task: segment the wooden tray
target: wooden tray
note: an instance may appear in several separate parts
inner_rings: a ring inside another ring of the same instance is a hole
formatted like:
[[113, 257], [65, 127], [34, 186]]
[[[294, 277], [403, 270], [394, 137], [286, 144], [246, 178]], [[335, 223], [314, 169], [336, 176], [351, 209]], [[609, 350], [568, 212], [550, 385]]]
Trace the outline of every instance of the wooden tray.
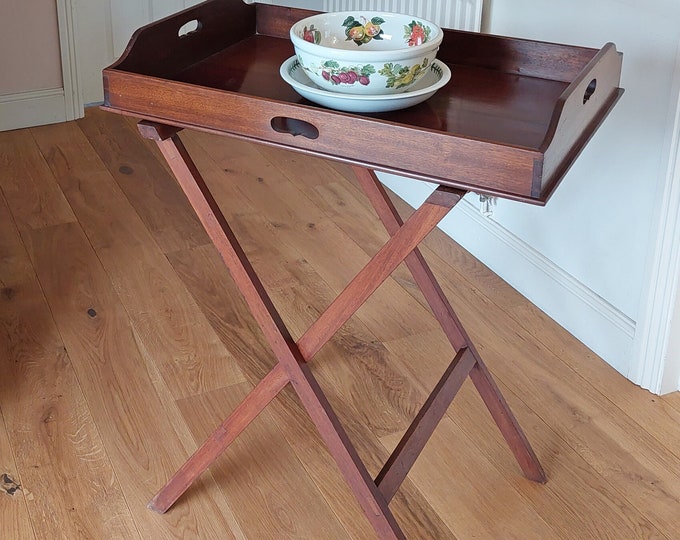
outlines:
[[[465, 32], [447, 30], [437, 57], [452, 69], [452, 80], [427, 101], [408, 109], [388, 113], [354, 114], [325, 109], [302, 98], [279, 77], [279, 66], [294, 53], [287, 33], [292, 23], [314, 12], [268, 5], [248, 5], [239, 0], [211, 0], [142, 28], [135, 33], [120, 60], [104, 70], [105, 108], [165, 124], [220, 133], [438, 183], [543, 205], [623, 91], [619, 86], [622, 56], [610, 42], [600, 50]], [[180, 27], [197, 20], [198, 30], [179, 36]]]

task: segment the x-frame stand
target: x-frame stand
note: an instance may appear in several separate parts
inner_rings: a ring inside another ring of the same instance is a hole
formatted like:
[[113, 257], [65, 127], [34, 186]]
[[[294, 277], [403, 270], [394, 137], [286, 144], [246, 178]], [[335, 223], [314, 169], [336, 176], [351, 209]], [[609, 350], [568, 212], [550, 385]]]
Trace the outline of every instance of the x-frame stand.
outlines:
[[[390, 502], [466, 378], [470, 377], [515, 456], [526, 478], [545, 483], [546, 477], [528, 441], [417, 247], [464, 195], [463, 191], [440, 185], [404, 223], [374, 173], [362, 167], [353, 167], [358, 180], [391, 237], [296, 343], [291, 336], [200, 174], [178, 136], [179, 128], [143, 121], [138, 125], [143, 137], [155, 140], [189, 201], [229, 270], [279, 363], [255, 387], [148, 504], [150, 509], [161, 513], [166, 512], [204, 470], [208, 467], [287, 384], [291, 383], [380, 539], [405, 538], [389, 507]], [[396, 268], [404, 260], [455, 351], [455, 356], [375, 480], [370, 476], [311, 371], [308, 362]]]

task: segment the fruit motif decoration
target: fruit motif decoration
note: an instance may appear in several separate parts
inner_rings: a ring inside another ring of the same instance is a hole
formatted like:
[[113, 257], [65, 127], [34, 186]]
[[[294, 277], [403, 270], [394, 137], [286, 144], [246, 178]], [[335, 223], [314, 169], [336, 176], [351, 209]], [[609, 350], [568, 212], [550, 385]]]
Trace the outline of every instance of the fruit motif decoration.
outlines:
[[[334, 85], [346, 84], [351, 85], [358, 83], [365, 86], [370, 83], [370, 76], [376, 72], [374, 67], [370, 63], [363, 66], [340, 67], [339, 63], [333, 60], [327, 60], [320, 67], [322, 77]], [[382, 41], [384, 32], [380, 26], [386, 21], [380, 17], [374, 17], [369, 20], [360, 15], [361, 21], [349, 15], [341, 25], [345, 27], [346, 41], [352, 40], [359, 46], [367, 43], [374, 39]], [[412, 66], [403, 66], [399, 64], [387, 63], [378, 73], [387, 78], [386, 88], [404, 88], [416, 82], [423, 74], [429, 63], [427, 59], [423, 63]], [[418, 46], [429, 40], [431, 33], [431, 28], [414, 20], [404, 27], [404, 38], [409, 46]], [[302, 39], [311, 43], [320, 44], [322, 36], [320, 31], [312, 25], [308, 28], [304, 26]]]
[[404, 26], [404, 39], [406, 39], [409, 46], [415, 46], [420, 45], [429, 40], [431, 33], [431, 27], [425, 26], [420, 22], [413, 20], [412, 22]]
[[429, 62], [427, 57], [422, 64], [417, 64], [411, 67], [390, 63], [386, 63], [383, 68], [379, 71], [379, 74], [387, 77], [386, 88], [394, 88], [399, 89], [409, 86], [418, 80], [424, 74]]
[[311, 43], [318, 44], [321, 42], [321, 32], [312, 24], [308, 29], [306, 25], [303, 29], [303, 36], [302, 36], [304, 40]]
[[328, 60], [321, 65], [322, 72], [321, 73], [322, 77], [333, 85], [344, 84], [352, 85], [358, 83], [366, 87], [370, 82], [370, 75], [375, 74], [375, 69], [371, 63], [363, 66], [341, 67], [335, 60]]
[[382, 35], [384, 32], [379, 26], [386, 21], [379, 17], [374, 17], [369, 20], [362, 16], [360, 18], [363, 23], [356, 19], [352, 16], [348, 16], [345, 20], [342, 25], [346, 28], [345, 32], [347, 41], [352, 40], [359, 46], [369, 42], [374, 39], [377, 40], [383, 40]]

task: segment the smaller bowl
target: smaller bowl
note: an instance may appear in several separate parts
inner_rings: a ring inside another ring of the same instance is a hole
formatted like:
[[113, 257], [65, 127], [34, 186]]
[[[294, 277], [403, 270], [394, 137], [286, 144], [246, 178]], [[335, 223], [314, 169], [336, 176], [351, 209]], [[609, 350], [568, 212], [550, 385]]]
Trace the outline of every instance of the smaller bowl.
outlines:
[[443, 32], [436, 24], [419, 18], [397, 13], [346, 11], [318, 14], [304, 19], [291, 26], [290, 35], [299, 63], [313, 82], [325, 90], [349, 94], [382, 95], [399, 93], [407, 90], [426, 74], [435, 57], [443, 37]]

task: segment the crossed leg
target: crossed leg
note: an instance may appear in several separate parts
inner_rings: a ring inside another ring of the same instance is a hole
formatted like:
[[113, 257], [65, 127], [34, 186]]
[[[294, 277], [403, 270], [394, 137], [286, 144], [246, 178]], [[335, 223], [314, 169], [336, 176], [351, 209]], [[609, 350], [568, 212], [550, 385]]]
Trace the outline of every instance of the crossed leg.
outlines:
[[[542, 483], [546, 482], [546, 476], [526, 437], [487, 368], [480, 357], [417, 246], [406, 258], [405, 261], [417, 284], [454, 349], [459, 352], [465, 350], [469, 351], [468, 363], [461, 363], [461, 367], [457, 368], [459, 378], [464, 372], [463, 379], [469, 373], [472, 381], [517, 460], [525, 476], [531, 480]], [[390, 235], [395, 235], [403, 224], [402, 220], [382, 185], [373, 171], [355, 166], [353, 170], [363, 189], [384, 225]], [[377, 480], [385, 482], [384, 476], [389, 476], [388, 466], [394, 457], [394, 453], [379, 475]], [[446, 404], [447, 408], [463, 381], [454, 388], [452, 384], [450, 398]], [[454, 378], [456, 374], [454, 369], [449, 367], [450, 377]], [[401, 442], [405, 441], [409, 435], [408, 430]], [[443, 377], [439, 384], [443, 385]], [[400, 450], [401, 443], [396, 450]]]
[[[248, 304], [278, 362], [233, 412], [175, 474], [149, 503], [150, 508], [161, 513], [167, 511], [201, 473], [206, 469], [290, 381], [374, 529], [380, 538], [405, 538], [388, 505], [466, 377], [470, 375], [527, 476], [533, 480], [546, 481], [542, 469], [510, 410], [468, 338], [417, 247], [465, 193], [440, 185], [406, 222], [402, 221], [374, 174], [365, 169], [354, 168], [359, 180], [390, 234], [390, 238], [296, 343], [292, 338], [227, 222], [177, 134], [178, 129], [142, 121], [139, 129], [145, 137], [154, 139]], [[452, 362], [374, 482], [370, 476], [312, 373], [307, 363], [395, 269], [404, 259], [457, 353]]]

